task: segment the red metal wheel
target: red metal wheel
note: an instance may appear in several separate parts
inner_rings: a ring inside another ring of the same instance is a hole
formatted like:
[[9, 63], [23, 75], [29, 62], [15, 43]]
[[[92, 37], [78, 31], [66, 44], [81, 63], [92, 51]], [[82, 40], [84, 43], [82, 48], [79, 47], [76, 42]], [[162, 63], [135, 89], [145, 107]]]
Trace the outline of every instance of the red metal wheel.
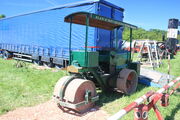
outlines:
[[118, 76], [116, 84], [118, 89], [126, 94], [131, 94], [135, 92], [137, 87], [138, 79], [137, 75], [135, 71], [130, 69], [124, 69], [121, 71], [120, 72]]

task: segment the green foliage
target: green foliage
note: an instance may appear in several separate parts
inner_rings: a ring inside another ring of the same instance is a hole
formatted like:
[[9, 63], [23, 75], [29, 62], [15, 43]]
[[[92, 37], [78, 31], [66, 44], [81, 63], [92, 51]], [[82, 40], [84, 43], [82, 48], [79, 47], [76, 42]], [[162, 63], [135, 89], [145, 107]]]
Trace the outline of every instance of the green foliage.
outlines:
[[[136, 40], [148, 39], [153, 40], [162, 41], [162, 37], [164, 34], [166, 39], [166, 36], [167, 32], [162, 30], [156, 29], [152, 29], [148, 30], [148, 31], [142, 28], [137, 28], [139, 29], [133, 30], [133, 39]], [[127, 28], [125, 28], [123, 34], [123, 40], [129, 40], [129, 29]]]
[[0, 17], [0, 19], [3, 18], [7, 17], [3, 14], [1, 14]]

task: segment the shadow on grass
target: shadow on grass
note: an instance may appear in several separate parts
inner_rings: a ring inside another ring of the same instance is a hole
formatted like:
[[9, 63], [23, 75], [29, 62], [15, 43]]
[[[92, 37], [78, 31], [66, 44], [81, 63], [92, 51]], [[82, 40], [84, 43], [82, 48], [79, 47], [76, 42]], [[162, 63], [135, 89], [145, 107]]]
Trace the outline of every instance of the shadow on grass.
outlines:
[[[136, 92], [139, 92], [148, 87], [149, 87], [149, 86], [138, 83], [138, 86]], [[144, 92], [144, 94], [145, 94], [145, 93]]]
[[[115, 91], [102, 92], [101, 90], [98, 91], [99, 99], [96, 103], [99, 107], [102, 107], [104, 104], [115, 101], [117, 99], [119, 99], [123, 97], [124, 96], [128, 96], [124, 94], [119, 92]], [[136, 92], [140, 92], [142, 90], [147, 87], [147, 86], [140, 84], [139, 83], [136, 91]]]
[[176, 108], [172, 110], [171, 115], [166, 117], [165, 120], [175, 120], [175, 118], [174, 118], [176, 114], [178, 111], [179, 109], [180, 111], [180, 102], [176, 107]]
[[179, 96], [180, 94], [180, 88], [178, 88], [174, 94], [175, 96]]
[[5, 113], [9, 112], [11, 109], [7, 108], [2, 108], [4, 109], [0, 110], [0, 116], [4, 114]]
[[100, 91], [99, 93], [98, 91], [99, 96], [99, 100], [96, 102], [99, 107], [101, 107], [105, 104], [113, 101], [122, 97], [123, 97], [123, 94], [121, 93], [119, 93], [115, 91], [108, 92], [104, 92]]

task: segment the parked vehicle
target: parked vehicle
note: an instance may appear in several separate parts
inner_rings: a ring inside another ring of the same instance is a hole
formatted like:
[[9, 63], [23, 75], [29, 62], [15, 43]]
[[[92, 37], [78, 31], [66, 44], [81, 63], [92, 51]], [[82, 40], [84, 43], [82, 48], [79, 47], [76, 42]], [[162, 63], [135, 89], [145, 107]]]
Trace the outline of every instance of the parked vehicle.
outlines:
[[[132, 62], [131, 55], [131, 51], [129, 52], [118, 48], [118, 34], [115, 35], [116, 40], [115, 49], [92, 51], [94, 50], [88, 50], [88, 43], [89, 27], [96, 27], [107, 30], [111, 31], [113, 30], [118, 31], [122, 27], [128, 27], [130, 30], [130, 36], [132, 36], [132, 30], [137, 28], [136, 26], [126, 23], [115, 20], [95, 14], [86, 12], [76, 12], [78, 13], [73, 13], [65, 17], [64, 20], [65, 22], [70, 23], [70, 30], [69, 49], [70, 55], [69, 64], [67, 68], [67, 72], [69, 72], [68, 76], [65, 76], [58, 80], [55, 86], [53, 96], [59, 107], [65, 110], [68, 108], [71, 110], [74, 110], [78, 112], [83, 112], [93, 107], [95, 101], [96, 101], [100, 98], [96, 93], [96, 87], [99, 87], [102, 91], [106, 92], [113, 91], [120, 91], [126, 94], [131, 94], [135, 92], [137, 87], [138, 79], [140, 72], [140, 63]], [[71, 27], [75, 24], [79, 24], [83, 28], [82, 24], [86, 26], [86, 32], [84, 42], [85, 50], [72, 50], [71, 46], [74, 41], [71, 38], [73, 27]], [[132, 43], [132, 37], [130, 37], [130, 43]]]
[[[2, 19], [0, 21], [0, 48], [2, 57], [6, 59], [13, 56], [14, 59], [27, 61], [30, 62], [34, 62], [40, 64], [44, 64], [49, 66], [53, 66], [55, 65], [59, 67], [63, 67], [67, 66], [69, 59], [69, 51], [68, 47], [69, 41], [68, 43], [69, 37], [69, 24], [64, 22], [64, 17], [71, 13], [82, 11], [87, 12], [93, 13], [117, 20], [122, 21], [123, 19], [123, 13], [124, 9], [103, 0], [85, 0], [85, 1], [68, 4], [53, 8], [34, 12], [25, 14]], [[102, 50], [109, 49], [113, 49], [115, 44], [114, 31], [110, 31], [98, 28], [93, 28], [91, 27], [89, 31], [89, 37], [88, 35], [89, 42], [89, 46], [98, 46], [98, 48], [92, 48], [94, 47], [88, 48], [93, 50], [102, 49]], [[77, 25], [73, 25], [73, 29], [72, 38], [75, 42], [74, 41], [71, 48], [75, 50], [84, 49], [84, 40], [85, 28]], [[121, 41], [122, 35], [122, 29], [119, 29], [118, 33], [119, 35], [119, 41]], [[63, 0], [61, 2], [63, 3], [67, 0]]]

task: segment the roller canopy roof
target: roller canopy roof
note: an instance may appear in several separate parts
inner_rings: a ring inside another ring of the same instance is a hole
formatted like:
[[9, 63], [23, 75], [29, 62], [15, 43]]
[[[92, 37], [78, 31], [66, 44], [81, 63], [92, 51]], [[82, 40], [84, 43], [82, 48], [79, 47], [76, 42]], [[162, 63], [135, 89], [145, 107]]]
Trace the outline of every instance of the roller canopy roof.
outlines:
[[[77, 13], [73, 13], [65, 17], [64, 21], [67, 22], [71, 23], [70, 22], [77, 24], [84, 25], [86, 25], [86, 17], [89, 16], [89, 26], [94, 27], [102, 28], [103, 29], [112, 30], [118, 27], [128, 27], [134, 29], [138, 28], [137, 27], [133, 25], [123, 22], [112, 19], [106, 17], [91, 13], [85, 12], [75, 12]], [[72, 18], [72, 22], [71, 20]]]

